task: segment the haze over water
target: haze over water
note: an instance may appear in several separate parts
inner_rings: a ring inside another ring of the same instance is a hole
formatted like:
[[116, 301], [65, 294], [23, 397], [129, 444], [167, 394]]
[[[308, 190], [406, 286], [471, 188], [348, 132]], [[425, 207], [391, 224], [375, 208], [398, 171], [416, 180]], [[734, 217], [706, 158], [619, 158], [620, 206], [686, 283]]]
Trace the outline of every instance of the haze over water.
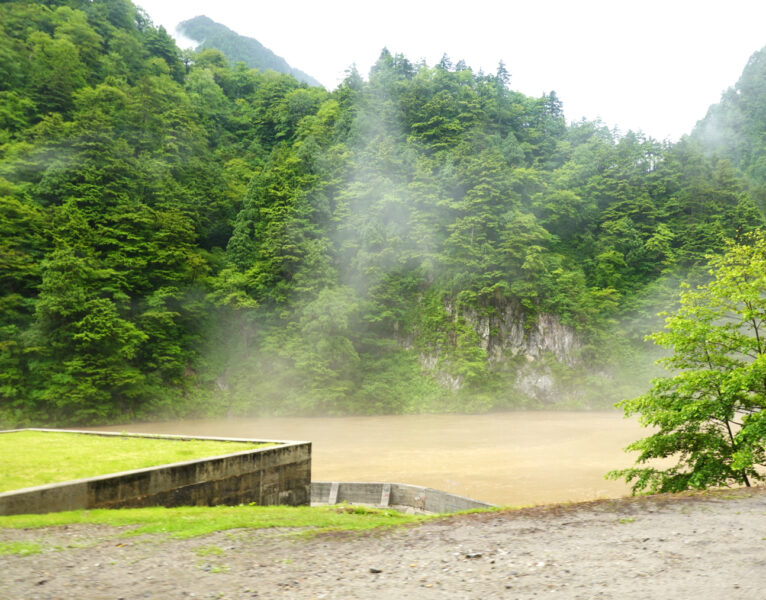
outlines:
[[192, 420], [161, 423], [145, 423], [99, 428], [103, 430], [312, 441], [312, 481], [374, 481], [407, 483], [427, 486], [497, 504], [522, 505], [584, 500], [629, 495], [629, 487], [622, 482], [606, 481], [603, 476], [608, 470], [630, 466], [635, 458], [621, 450], [629, 443], [648, 434], [635, 420], [624, 419], [620, 412], [515, 412], [480, 415], [406, 415], [328, 418], [274, 418], [215, 420]]

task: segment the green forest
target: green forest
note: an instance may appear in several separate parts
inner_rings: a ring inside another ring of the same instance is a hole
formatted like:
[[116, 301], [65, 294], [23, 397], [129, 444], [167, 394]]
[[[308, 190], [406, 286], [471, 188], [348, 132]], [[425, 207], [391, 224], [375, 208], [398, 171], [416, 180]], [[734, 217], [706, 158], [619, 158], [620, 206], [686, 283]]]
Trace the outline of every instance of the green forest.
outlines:
[[679, 143], [659, 142], [638, 132], [620, 133], [597, 121], [568, 122], [555, 91], [534, 98], [517, 92], [504, 64], [487, 74], [446, 56], [434, 66], [383, 50], [368, 75], [352, 69], [334, 91], [300, 82], [289, 74], [254, 70], [213, 48], [181, 52], [167, 32], [128, 0], [0, 3], [0, 425], [79, 424], [194, 415], [336, 415], [609, 406], [649, 382], [654, 350], [644, 337], [663, 323], [656, 313], [677, 306], [680, 281], [705, 282], [708, 258], [762, 227], [766, 191], [766, 51], [756, 52], [735, 85]]

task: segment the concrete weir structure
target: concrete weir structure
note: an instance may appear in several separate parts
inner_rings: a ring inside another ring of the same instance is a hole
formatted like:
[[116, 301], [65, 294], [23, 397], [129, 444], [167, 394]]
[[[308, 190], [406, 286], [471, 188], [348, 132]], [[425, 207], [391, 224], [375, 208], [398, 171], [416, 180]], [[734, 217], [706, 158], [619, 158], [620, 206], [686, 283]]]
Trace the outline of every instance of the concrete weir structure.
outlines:
[[40, 513], [82, 509], [130, 507], [200, 505], [232, 505], [252, 503], [258, 505], [309, 505], [311, 494], [311, 442], [306, 442], [191, 436], [151, 435], [124, 433], [61, 430], [30, 429], [34, 431], [45, 431], [119, 437], [145, 437], [174, 440], [209, 440], [254, 443], [272, 443], [276, 445], [228, 454], [34, 487], [0, 493], [0, 515]]
[[311, 487], [311, 505], [332, 505], [341, 502], [369, 505], [382, 508], [409, 509], [424, 513], [446, 513], [473, 509], [488, 508], [495, 505], [426, 487], [399, 483], [337, 482], [314, 482]]

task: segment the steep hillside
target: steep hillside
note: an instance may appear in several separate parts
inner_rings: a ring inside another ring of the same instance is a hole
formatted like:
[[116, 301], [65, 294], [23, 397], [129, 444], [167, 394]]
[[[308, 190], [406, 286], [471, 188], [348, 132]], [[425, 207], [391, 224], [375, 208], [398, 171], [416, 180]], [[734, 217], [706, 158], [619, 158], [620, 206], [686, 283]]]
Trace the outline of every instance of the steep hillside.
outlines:
[[249, 67], [263, 71], [271, 69], [277, 72], [291, 75], [300, 81], [312, 86], [321, 86], [319, 82], [299, 69], [292, 68], [283, 58], [277, 55], [253, 38], [242, 36], [223, 25], [215, 22], [206, 16], [198, 16], [178, 24], [177, 28], [179, 32], [198, 43], [197, 50], [212, 48], [222, 51], [232, 63], [243, 62]]
[[751, 202], [752, 187], [729, 161], [702, 149], [692, 137], [670, 146], [631, 132], [620, 137], [599, 122], [567, 123], [555, 92], [535, 98], [514, 91], [503, 64], [490, 75], [444, 58], [432, 67], [383, 51], [366, 80], [354, 71], [332, 92], [300, 82], [292, 76], [231, 63], [220, 50], [206, 48], [184, 59], [171, 38], [128, 0], [0, 3], [0, 419], [4, 424], [105, 422], [174, 415], [222, 413], [329, 414], [492, 410], [534, 406], [605, 406], [629, 392], [651, 363], [644, 355], [643, 336], [658, 324], [654, 313], [673, 304], [680, 279], [704, 274], [705, 257], [763, 222]]
[[718, 104], [711, 106], [705, 118], [698, 122], [692, 135], [704, 146], [709, 153], [725, 157], [731, 161], [746, 177], [752, 194], [762, 212], [766, 212], [766, 137], [766, 49], [762, 49], [752, 55], [736, 85], [725, 92]]

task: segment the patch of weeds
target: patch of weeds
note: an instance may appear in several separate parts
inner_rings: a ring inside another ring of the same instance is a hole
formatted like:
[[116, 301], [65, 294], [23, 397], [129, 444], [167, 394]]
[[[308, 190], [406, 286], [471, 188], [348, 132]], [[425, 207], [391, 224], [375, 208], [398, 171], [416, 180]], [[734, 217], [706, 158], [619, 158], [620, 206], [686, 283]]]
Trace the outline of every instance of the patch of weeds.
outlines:
[[43, 549], [40, 544], [32, 542], [0, 542], [0, 556], [5, 555], [11, 555], [28, 556], [41, 553]]
[[93, 546], [97, 544], [99, 540], [95, 539], [78, 538], [71, 541], [65, 545], [55, 545], [52, 550], [59, 552], [68, 550], [73, 549], [79, 549], [88, 548]]
[[233, 531], [225, 532], [224, 537], [228, 540], [235, 542], [239, 542], [245, 539], [246, 535], [240, 530]]
[[229, 571], [229, 566], [221, 563], [212, 563], [201, 561], [197, 563], [197, 568], [203, 571], [211, 573], [225, 573]]
[[207, 546], [201, 546], [196, 549], [196, 554], [201, 557], [214, 555], [219, 556], [224, 554], [224, 550], [216, 545], [211, 545]]
[[30, 528], [69, 525], [83, 523], [108, 525], [114, 527], [134, 527], [118, 533], [119, 537], [128, 537], [159, 534], [160, 538], [190, 538], [214, 532], [235, 529], [265, 529], [272, 528], [289, 529], [309, 535], [325, 532], [340, 531], [360, 531], [423, 522], [436, 516], [408, 515], [391, 510], [385, 510], [356, 506], [308, 507], [268, 506], [196, 507], [121, 509], [100, 509], [31, 515], [0, 516], [0, 528]]

